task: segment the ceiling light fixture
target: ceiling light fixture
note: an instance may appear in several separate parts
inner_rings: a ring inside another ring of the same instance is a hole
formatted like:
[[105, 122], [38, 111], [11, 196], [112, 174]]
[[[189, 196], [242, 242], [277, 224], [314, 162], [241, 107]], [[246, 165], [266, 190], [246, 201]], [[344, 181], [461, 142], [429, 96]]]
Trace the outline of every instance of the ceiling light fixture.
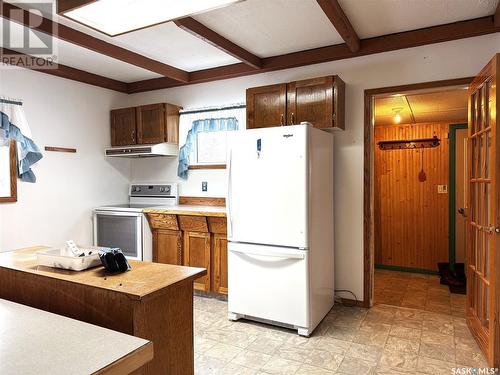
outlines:
[[397, 125], [398, 124], [400, 123], [402, 119], [400, 113], [403, 109], [404, 108], [398, 107], [397, 108], [393, 108], [392, 110], [394, 113], [394, 121]]
[[75, 21], [111, 36], [115, 36], [136, 30], [188, 16], [225, 6], [242, 0], [97, 0], [80, 7], [68, 11], [62, 14]]

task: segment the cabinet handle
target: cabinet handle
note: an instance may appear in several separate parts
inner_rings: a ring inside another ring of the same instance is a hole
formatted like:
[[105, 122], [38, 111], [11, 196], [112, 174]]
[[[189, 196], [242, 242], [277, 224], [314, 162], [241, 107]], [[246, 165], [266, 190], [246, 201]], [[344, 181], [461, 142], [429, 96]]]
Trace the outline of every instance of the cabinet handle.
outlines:
[[281, 114], [280, 123], [282, 127], [284, 124], [284, 116], [285, 115]]
[[132, 131], [131, 136], [131, 140], [134, 141], [135, 141], [135, 131]]
[[290, 123], [291, 125], [295, 124], [295, 117], [293, 111], [291, 114], [291, 123]]

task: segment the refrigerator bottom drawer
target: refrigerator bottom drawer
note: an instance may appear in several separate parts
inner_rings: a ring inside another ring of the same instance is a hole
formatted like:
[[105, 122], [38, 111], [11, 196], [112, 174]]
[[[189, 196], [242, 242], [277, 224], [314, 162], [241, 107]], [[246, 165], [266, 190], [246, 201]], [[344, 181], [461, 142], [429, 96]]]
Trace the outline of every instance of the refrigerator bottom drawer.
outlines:
[[309, 296], [308, 273], [308, 251], [295, 249], [260, 245], [233, 243], [229, 242], [228, 247], [228, 312], [273, 321], [300, 327], [309, 327]]

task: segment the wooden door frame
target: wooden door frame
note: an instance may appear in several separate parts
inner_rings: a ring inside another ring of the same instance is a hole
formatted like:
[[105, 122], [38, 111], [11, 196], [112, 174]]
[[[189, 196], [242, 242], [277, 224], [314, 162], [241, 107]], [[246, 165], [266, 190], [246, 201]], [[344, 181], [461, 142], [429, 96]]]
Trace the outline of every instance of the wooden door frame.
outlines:
[[418, 83], [405, 85], [368, 89], [364, 90], [364, 163], [363, 186], [363, 252], [364, 250], [363, 265], [363, 306], [368, 308], [372, 306], [373, 302], [374, 266], [374, 214], [373, 210], [374, 204], [374, 127], [372, 126], [373, 100], [374, 95], [395, 93], [403, 91], [410, 91], [434, 88], [443, 88], [451, 86], [468, 85], [473, 81], [474, 77], [461, 78]]
[[449, 125], [449, 192], [448, 190], [449, 198], [449, 243], [449, 261], [450, 269], [454, 270], [456, 258], [456, 227], [455, 229], [456, 222], [455, 217], [456, 205], [455, 201], [456, 195], [456, 185], [455, 181], [456, 175], [456, 131], [460, 129], [468, 129], [468, 123], [455, 123]]

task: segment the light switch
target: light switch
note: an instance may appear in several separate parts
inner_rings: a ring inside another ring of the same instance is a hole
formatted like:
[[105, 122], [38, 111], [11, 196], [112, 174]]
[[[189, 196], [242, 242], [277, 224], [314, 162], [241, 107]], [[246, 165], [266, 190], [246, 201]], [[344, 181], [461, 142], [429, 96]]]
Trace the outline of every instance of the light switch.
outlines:
[[441, 194], [447, 194], [448, 192], [448, 186], [446, 185], [437, 185], [438, 187], [438, 193]]
[[205, 181], [203, 182], [202, 183], [202, 191], [205, 192], [208, 190], [207, 182]]

